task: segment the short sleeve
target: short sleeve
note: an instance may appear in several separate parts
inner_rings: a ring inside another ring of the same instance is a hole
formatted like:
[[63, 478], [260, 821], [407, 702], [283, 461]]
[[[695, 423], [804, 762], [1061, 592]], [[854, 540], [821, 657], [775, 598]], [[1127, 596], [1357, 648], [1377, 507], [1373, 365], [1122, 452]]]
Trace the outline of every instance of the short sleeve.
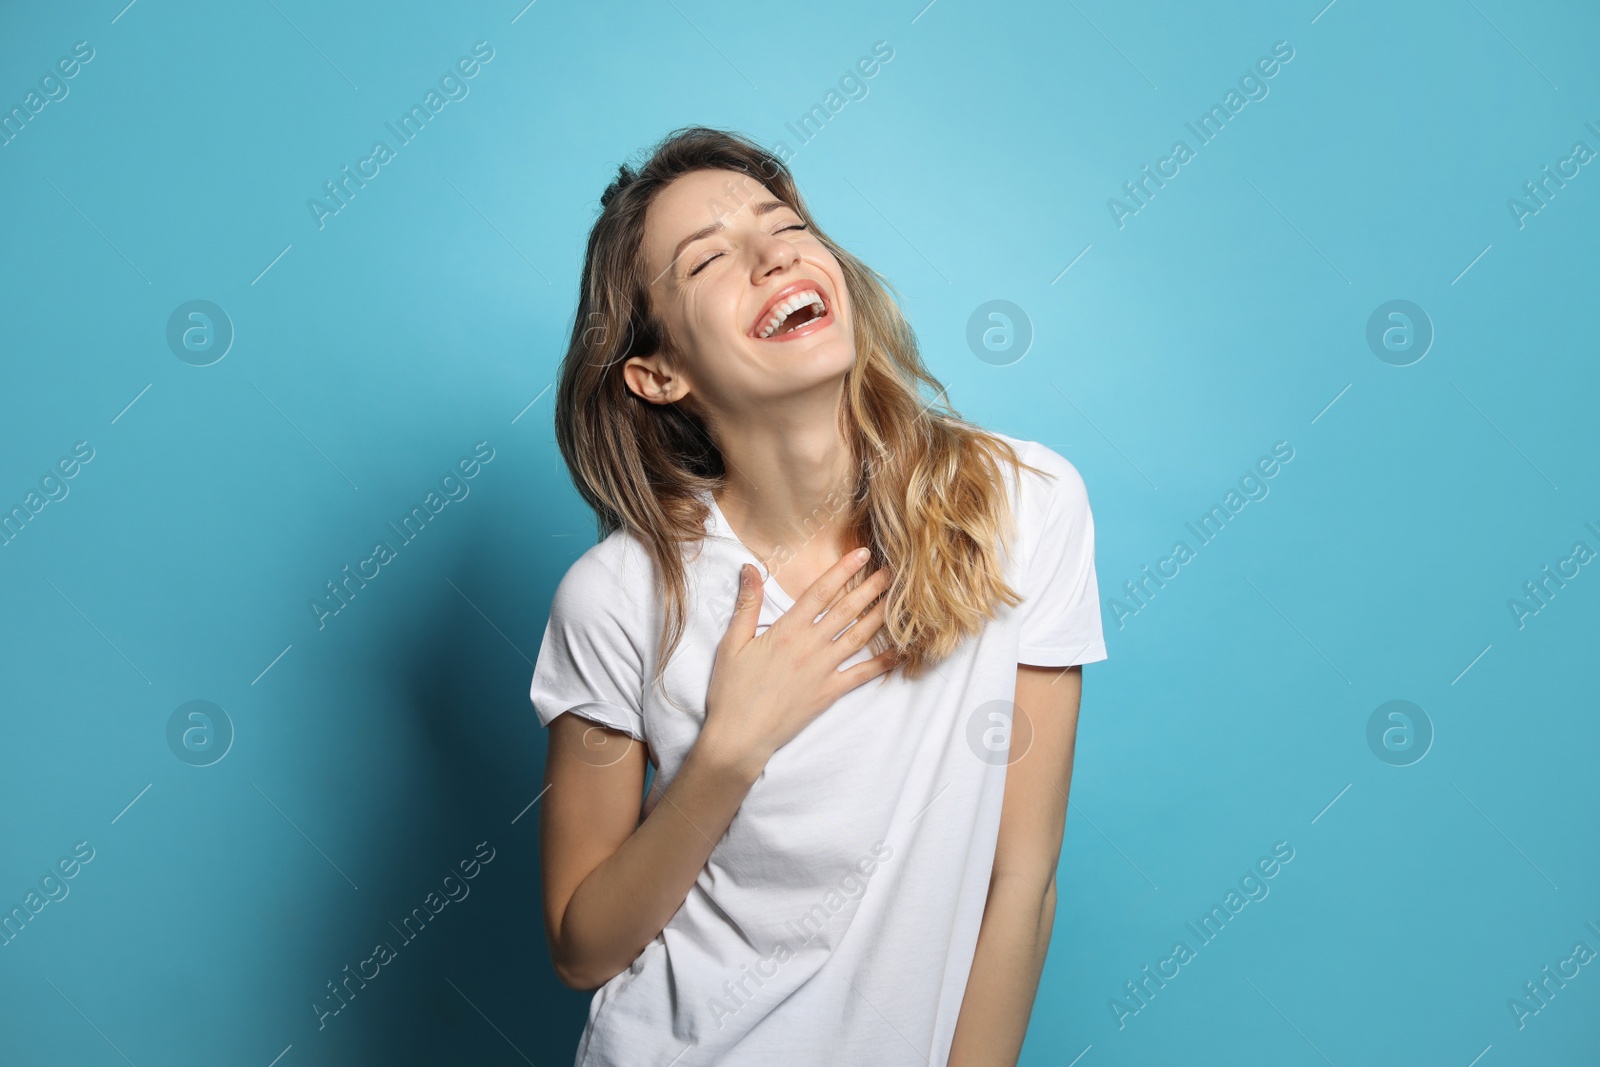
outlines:
[[593, 549], [571, 566], [555, 590], [529, 693], [540, 723], [545, 726], [568, 711], [645, 741], [642, 710], [645, 654], [642, 639], [644, 616], [624, 586]]
[[1019, 473], [1027, 483], [1019, 492], [1019, 535], [1032, 541], [1026, 559], [1020, 608], [1019, 663], [1042, 666], [1070, 666], [1106, 660], [1094, 557], [1094, 524], [1083, 477], [1069, 461], [1042, 444], [1036, 444], [1022, 459], [1055, 477], [1047, 479], [1025, 469]]

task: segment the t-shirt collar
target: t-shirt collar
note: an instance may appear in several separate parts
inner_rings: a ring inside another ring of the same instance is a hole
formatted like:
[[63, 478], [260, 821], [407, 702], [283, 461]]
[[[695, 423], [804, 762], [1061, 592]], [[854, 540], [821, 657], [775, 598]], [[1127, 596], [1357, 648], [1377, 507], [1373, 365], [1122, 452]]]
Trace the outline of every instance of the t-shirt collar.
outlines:
[[792, 600], [773, 579], [765, 564], [735, 534], [710, 490], [701, 490], [698, 495], [710, 510], [705, 527], [708, 538], [722, 539], [741, 556], [756, 566], [765, 588], [765, 599], [770, 601], [776, 598], [786, 610], [793, 605]]

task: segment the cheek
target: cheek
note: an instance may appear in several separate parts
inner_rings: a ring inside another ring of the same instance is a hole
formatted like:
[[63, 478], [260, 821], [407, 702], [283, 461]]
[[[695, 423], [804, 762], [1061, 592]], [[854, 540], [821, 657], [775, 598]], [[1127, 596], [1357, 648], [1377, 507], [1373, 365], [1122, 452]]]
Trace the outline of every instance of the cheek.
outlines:
[[721, 362], [720, 353], [730, 346], [730, 336], [741, 332], [736, 305], [730, 307], [726, 301], [711, 299], [712, 293], [701, 292], [686, 302], [668, 328], [674, 347], [690, 367]]
[[697, 295], [690, 312], [690, 327], [699, 337], [724, 339], [731, 333], [741, 335], [749, 324], [743, 318], [754, 315], [753, 301], [741, 302], [745, 287], [735, 284], [709, 286]]
[[850, 293], [842, 281], [836, 287], [835, 316], [842, 322], [853, 322], [853, 304]]

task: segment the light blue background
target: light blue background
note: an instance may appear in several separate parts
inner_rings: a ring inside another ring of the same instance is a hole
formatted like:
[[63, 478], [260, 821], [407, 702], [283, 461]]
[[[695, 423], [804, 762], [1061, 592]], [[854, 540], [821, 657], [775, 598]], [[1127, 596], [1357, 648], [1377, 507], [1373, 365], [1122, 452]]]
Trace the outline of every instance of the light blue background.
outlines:
[[[538, 909], [537, 806], [545, 739], [525, 695], [553, 587], [594, 533], [553, 446], [550, 387], [571, 323], [583, 241], [614, 166], [680, 124], [705, 123], [788, 144], [802, 189], [829, 232], [893, 280], [956, 409], [980, 424], [1046, 443], [1076, 463], [1090, 488], [1104, 597], [1154, 563], [1279, 440], [1296, 450], [1269, 487], [1121, 628], [1106, 614], [1110, 659], [1087, 673], [1056, 926], [1023, 1064], [1581, 1064], [1600, 1056], [1600, 965], [1590, 964], [1519, 1030], [1506, 1001], [1583, 941], [1600, 951], [1600, 795], [1594, 678], [1600, 570], [1588, 565], [1520, 630], [1506, 603], [1581, 540], [1600, 550], [1593, 321], [1600, 165], [1589, 164], [1520, 228], [1506, 203], [1581, 140], [1600, 150], [1593, 5], [1494, 1], [1189, 5], [904, 3], [773, 8], [689, 0], [627, 5], [189, 3], [101, 1], [0, 10], [0, 103], [9, 109], [80, 39], [96, 55], [0, 154], [4, 204], [0, 504], [11, 509], [79, 439], [96, 455], [0, 554], [3, 744], [0, 906], [9, 910], [81, 839], [96, 856], [0, 955], [0, 1060], [32, 1064], [568, 1063], [590, 997], [560, 987], [548, 965]], [[495, 58], [322, 230], [305, 204], [480, 39]], [[481, 440], [496, 457], [397, 559], [320, 631], [307, 604]], [[1280, 840], [1296, 850], [1270, 888], [1120, 1029], [1108, 1004]], [[1282, 39], [1295, 58], [1122, 229], [1106, 205]], [[309, 1006], [485, 840], [496, 859], [321, 1032]], [[1393, 298], [1420, 304], [1437, 333], [1425, 359], [1401, 368], [1378, 360], [1364, 339], [1369, 314]], [[168, 315], [193, 298], [220, 304], [237, 332], [225, 359], [195, 368], [166, 347]], [[196, 769], [168, 749], [168, 717], [195, 698], [223, 706], [237, 733], [222, 761]], [[1425, 759], [1396, 768], [1367, 747], [1367, 719], [1391, 698], [1421, 705], [1437, 733]], [[1000, 367], [967, 348], [968, 316], [991, 298], [1023, 307], [1035, 335], [1025, 358]], [[895, 56], [807, 145], [786, 129], [881, 39]]]

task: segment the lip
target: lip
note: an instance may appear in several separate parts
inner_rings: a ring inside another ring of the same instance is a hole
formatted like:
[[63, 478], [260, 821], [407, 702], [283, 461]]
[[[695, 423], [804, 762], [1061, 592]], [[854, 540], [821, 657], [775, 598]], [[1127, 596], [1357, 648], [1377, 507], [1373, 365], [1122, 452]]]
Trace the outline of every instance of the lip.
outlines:
[[[806, 336], [833, 323], [834, 319], [832, 298], [826, 286], [817, 281], [801, 280], [785, 286], [777, 291], [766, 301], [747, 335], [753, 339], [766, 342], [780, 342]], [[758, 336], [758, 331], [768, 320], [774, 307], [792, 295], [807, 290], [814, 290], [821, 296], [826, 310], [823, 314], [794, 330], [764, 338]]]

